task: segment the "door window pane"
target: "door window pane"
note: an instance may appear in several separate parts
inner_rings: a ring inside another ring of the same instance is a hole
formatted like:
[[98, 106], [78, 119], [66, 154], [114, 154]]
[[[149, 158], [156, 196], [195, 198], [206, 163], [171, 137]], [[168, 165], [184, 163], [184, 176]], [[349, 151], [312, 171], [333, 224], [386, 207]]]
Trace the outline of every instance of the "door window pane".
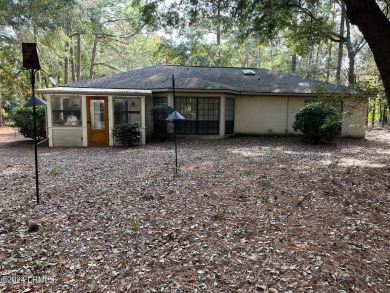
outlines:
[[91, 120], [91, 128], [94, 129], [105, 129], [105, 105], [104, 100], [90, 100]]

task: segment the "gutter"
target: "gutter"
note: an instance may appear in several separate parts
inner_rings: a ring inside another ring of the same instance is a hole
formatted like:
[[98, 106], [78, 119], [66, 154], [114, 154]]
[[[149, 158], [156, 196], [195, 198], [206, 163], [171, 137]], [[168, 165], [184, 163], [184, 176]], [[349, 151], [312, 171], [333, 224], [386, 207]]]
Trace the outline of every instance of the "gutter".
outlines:
[[70, 94], [93, 95], [148, 95], [152, 95], [152, 90], [126, 89], [111, 89], [89, 88], [84, 88], [62, 87], [55, 87], [53, 88], [36, 89], [36, 92], [40, 94]]

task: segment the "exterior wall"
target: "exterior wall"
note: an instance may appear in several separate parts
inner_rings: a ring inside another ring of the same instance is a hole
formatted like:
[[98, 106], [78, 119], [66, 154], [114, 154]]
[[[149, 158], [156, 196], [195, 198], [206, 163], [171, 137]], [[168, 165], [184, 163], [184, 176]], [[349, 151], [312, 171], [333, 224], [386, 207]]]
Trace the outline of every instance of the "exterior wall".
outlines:
[[[292, 119], [287, 111], [288, 108], [294, 108], [288, 97], [282, 97], [274, 96], [276, 97], [258, 96], [237, 96], [235, 104], [235, 134], [257, 135], [286, 134], [286, 118]], [[287, 121], [287, 127], [290, 128], [289, 121]]]
[[[235, 117], [235, 134], [252, 135], [270, 135], [293, 134], [298, 134], [293, 130], [292, 125], [296, 114], [304, 105], [305, 100], [314, 98], [294, 96], [236, 96]], [[365, 131], [364, 127], [352, 126], [354, 120], [345, 116], [342, 126], [342, 136], [364, 137]], [[365, 125], [366, 113], [366, 106], [364, 102], [360, 102], [358, 105], [350, 99], [344, 99], [344, 111], [352, 105], [357, 106], [355, 113], [358, 124]]]
[[[219, 135], [203, 135], [202, 137], [213, 138], [225, 136], [225, 102], [227, 97], [235, 99], [234, 132], [239, 135], [283, 135], [295, 133], [292, 128], [292, 124], [299, 109], [303, 107], [306, 99], [315, 99], [314, 97], [290, 96], [262, 96], [240, 95], [230, 95], [211, 93], [176, 92], [176, 96], [195, 97], [220, 97]], [[48, 133], [50, 146], [88, 146], [87, 114], [86, 95], [81, 95], [81, 116], [82, 121], [80, 126], [53, 126], [52, 107], [50, 101], [47, 108]], [[365, 137], [365, 129], [361, 127], [351, 126], [353, 122], [364, 125], [366, 120], [367, 106], [365, 102], [361, 102], [356, 108], [356, 102], [351, 99], [344, 99], [344, 111], [351, 108], [351, 106], [355, 106], [355, 112], [356, 120], [347, 117], [343, 119], [342, 132], [343, 136]], [[153, 136], [153, 119], [151, 114], [151, 110], [153, 106], [153, 96], [137, 96], [141, 102], [141, 120], [142, 144], [147, 139]], [[114, 96], [108, 96], [110, 145], [115, 145], [114, 141], [111, 137], [112, 129], [114, 125], [114, 108], [113, 106]], [[168, 106], [174, 107], [172, 93], [167, 93]], [[132, 98], [129, 96], [118, 96], [118, 98]]]
[[[367, 116], [367, 101], [362, 101], [358, 102], [351, 99], [345, 99], [343, 107], [344, 111], [353, 112], [353, 117], [345, 117], [343, 121], [342, 128], [342, 136], [361, 137], [365, 137], [365, 128]], [[359, 126], [352, 126], [356, 124]]]
[[80, 147], [83, 146], [83, 129], [79, 127], [80, 128], [62, 128], [64, 129], [55, 128], [51, 130], [52, 144], [54, 146]]

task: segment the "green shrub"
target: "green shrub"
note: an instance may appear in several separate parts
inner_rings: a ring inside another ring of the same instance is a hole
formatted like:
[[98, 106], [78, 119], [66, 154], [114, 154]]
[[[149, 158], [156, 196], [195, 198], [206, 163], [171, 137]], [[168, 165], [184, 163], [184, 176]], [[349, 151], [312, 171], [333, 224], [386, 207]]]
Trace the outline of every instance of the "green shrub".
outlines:
[[296, 131], [301, 131], [303, 141], [310, 143], [318, 143], [324, 141], [330, 141], [334, 138], [338, 137], [341, 133], [342, 117], [341, 113], [339, 113], [337, 109], [325, 102], [321, 101], [319, 102], [309, 103], [299, 110], [295, 117], [295, 120], [293, 124], [293, 129]]
[[2, 118], [3, 125], [8, 125], [10, 124], [10, 120], [8, 119], [10, 119], [9, 114], [4, 110], [6, 109], [1, 108]]
[[[14, 122], [14, 127], [18, 128], [19, 132], [24, 136], [30, 138], [34, 138], [33, 112], [33, 107], [26, 107], [18, 106], [13, 110], [12, 115], [12, 119]], [[45, 106], [36, 106], [36, 112], [37, 134], [37, 139], [40, 140], [46, 138], [46, 125]]]
[[171, 113], [175, 111], [174, 110], [173, 108], [169, 106], [154, 106], [151, 111], [151, 113], [153, 117], [153, 128], [154, 126], [153, 132], [155, 137], [161, 140], [167, 139], [170, 138], [170, 134], [168, 132], [168, 128], [169, 122], [166, 120]]
[[130, 123], [126, 124], [118, 124], [114, 126], [112, 133], [112, 137], [121, 145], [127, 147], [133, 145], [140, 140], [141, 132], [138, 124], [133, 124]]

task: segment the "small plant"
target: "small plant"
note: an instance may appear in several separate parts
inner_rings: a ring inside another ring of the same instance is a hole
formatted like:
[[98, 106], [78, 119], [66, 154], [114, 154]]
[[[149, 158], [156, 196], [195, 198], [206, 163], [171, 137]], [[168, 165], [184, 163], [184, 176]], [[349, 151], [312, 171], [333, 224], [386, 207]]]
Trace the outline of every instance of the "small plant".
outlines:
[[219, 220], [223, 219], [226, 213], [229, 211], [228, 208], [223, 208], [217, 207], [216, 211], [213, 217], [214, 219]]
[[56, 175], [58, 174], [60, 169], [60, 165], [56, 163], [52, 163], [51, 166], [51, 168], [49, 172], [50, 175]]
[[135, 216], [132, 216], [131, 218], [131, 222], [132, 230], [133, 232], [137, 232], [138, 230], [138, 224], [137, 220]]
[[246, 229], [239, 227], [237, 227], [233, 229], [233, 234], [236, 236], [242, 236], [244, 234], [245, 230]]
[[41, 266], [42, 264], [42, 260], [40, 259], [39, 259], [35, 260], [36, 267], [37, 266]]
[[125, 124], [119, 124], [115, 125], [112, 132], [112, 136], [121, 146], [128, 147], [133, 145], [140, 140], [141, 134], [141, 132], [139, 128], [139, 124], [136, 124], [129, 123]]
[[263, 187], [267, 188], [271, 186], [271, 184], [269, 180], [267, 179], [262, 179], [261, 182], [262, 187]]
[[303, 141], [314, 144], [323, 141], [330, 141], [341, 134], [342, 116], [337, 109], [325, 101], [309, 103], [299, 110], [295, 117], [295, 120], [293, 126], [294, 131], [301, 131]]

